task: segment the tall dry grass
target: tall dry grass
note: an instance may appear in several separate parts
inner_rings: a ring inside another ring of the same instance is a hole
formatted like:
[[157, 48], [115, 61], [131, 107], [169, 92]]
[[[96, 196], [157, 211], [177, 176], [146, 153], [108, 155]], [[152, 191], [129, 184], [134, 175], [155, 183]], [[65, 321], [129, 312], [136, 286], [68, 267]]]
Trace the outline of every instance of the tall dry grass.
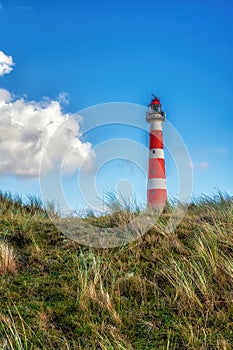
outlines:
[[[212, 198], [206, 197], [193, 202], [190, 206], [184, 219], [173, 232], [167, 233], [165, 228], [172, 214], [172, 207], [168, 208], [146, 234], [129, 244], [111, 249], [95, 249], [79, 245], [63, 236], [52, 224], [42, 211], [41, 215], [22, 207], [18, 208], [14, 204], [3, 200], [3, 212], [0, 205], [0, 230], [6, 258], [2, 268], [0, 290], [0, 348], [9, 349], [113, 349], [152, 350], [157, 349], [176, 350], [231, 350], [233, 341], [232, 321], [233, 305], [233, 201], [231, 197], [221, 194]], [[131, 205], [125, 208], [113, 198], [115, 212], [111, 208], [111, 202], [106, 216], [83, 219], [100, 226], [114, 227], [123, 225], [138, 215], [138, 210], [133, 210]], [[16, 260], [21, 263], [17, 271]], [[7, 262], [15, 260], [15, 265]]]
[[4, 275], [7, 273], [13, 273], [15, 274], [17, 270], [16, 256], [15, 255], [13, 247], [11, 247], [8, 243], [4, 242], [0, 242], [0, 275]]

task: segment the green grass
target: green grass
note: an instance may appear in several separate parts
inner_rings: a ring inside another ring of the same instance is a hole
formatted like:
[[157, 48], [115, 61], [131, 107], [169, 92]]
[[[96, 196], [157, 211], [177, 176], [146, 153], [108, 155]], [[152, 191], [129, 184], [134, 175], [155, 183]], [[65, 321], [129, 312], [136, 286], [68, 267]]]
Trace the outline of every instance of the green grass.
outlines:
[[[112, 249], [97, 249], [81, 246], [62, 235], [53, 225], [38, 199], [29, 196], [25, 202], [18, 196], [13, 196], [9, 193], [0, 193], [0, 349], [62, 349], [147, 350], [162, 349], [225, 350], [232, 349], [233, 335], [233, 199], [225, 194], [219, 193], [211, 198], [205, 196], [191, 204], [184, 219], [171, 234], [162, 229], [171, 216], [171, 207], [167, 208], [160, 218], [158, 223], [139, 239], [127, 245]], [[85, 220], [97, 226], [115, 227], [119, 224], [124, 224], [140, 211], [137, 207], [134, 214], [130, 208], [122, 208], [114, 201], [115, 210], [100, 218], [89, 215]]]

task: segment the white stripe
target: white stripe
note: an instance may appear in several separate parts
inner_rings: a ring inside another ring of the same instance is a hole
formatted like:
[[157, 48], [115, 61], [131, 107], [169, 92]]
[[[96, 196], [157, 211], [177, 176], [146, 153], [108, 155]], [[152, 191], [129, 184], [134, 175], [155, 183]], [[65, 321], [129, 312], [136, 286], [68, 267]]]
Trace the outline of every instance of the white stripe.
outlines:
[[151, 120], [150, 123], [150, 128], [151, 132], [153, 130], [162, 130], [162, 121], [156, 120]]
[[154, 158], [160, 158], [164, 159], [164, 150], [162, 149], [153, 149], [149, 150], [149, 159]]
[[148, 178], [147, 190], [156, 189], [166, 189], [166, 179], [158, 178], [150, 178], [149, 180]]

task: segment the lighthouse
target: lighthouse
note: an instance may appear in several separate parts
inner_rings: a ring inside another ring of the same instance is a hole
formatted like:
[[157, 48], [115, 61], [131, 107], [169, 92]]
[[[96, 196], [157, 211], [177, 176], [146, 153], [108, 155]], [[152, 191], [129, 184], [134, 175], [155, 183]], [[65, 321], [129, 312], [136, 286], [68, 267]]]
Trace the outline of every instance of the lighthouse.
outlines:
[[148, 172], [147, 197], [147, 206], [149, 207], [156, 208], [163, 207], [167, 200], [166, 177], [164, 156], [163, 135], [162, 125], [165, 119], [165, 112], [162, 111], [162, 106], [158, 97], [153, 94], [153, 98], [149, 106], [148, 110], [146, 114], [146, 119], [149, 124], [150, 122], [149, 147]]

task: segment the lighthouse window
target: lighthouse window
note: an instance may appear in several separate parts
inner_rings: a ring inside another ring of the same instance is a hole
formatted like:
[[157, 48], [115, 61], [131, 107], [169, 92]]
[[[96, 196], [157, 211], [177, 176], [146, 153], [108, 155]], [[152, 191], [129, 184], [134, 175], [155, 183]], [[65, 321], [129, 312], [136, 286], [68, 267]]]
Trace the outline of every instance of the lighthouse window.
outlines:
[[155, 150], [151, 151], [154, 153], [152, 154], [155, 154]]
[[154, 105], [153, 108], [156, 112], [160, 112], [160, 106], [158, 105]]

